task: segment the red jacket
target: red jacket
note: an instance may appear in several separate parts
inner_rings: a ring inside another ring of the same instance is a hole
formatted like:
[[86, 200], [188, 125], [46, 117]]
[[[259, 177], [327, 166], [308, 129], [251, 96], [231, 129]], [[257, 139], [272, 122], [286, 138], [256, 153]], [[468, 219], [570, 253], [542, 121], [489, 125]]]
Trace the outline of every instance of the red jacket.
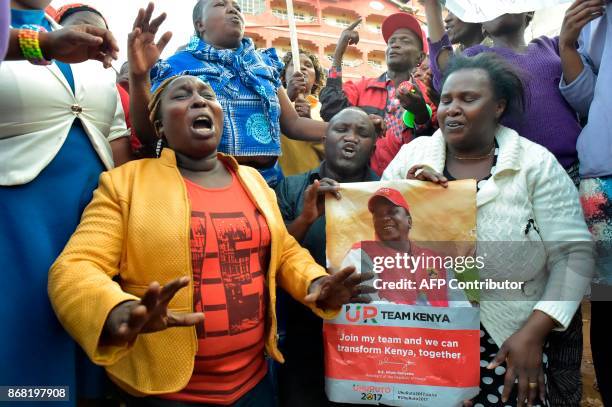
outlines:
[[[356, 83], [349, 81], [343, 84], [341, 74], [328, 77], [326, 85], [320, 93], [321, 111], [321, 117], [328, 122], [333, 116], [346, 107], [355, 106], [362, 108], [367, 114], [375, 114], [384, 118], [388, 99], [387, 82], [387, 75], [386, 73], [377, 78], [364, 78]], [[376, 149], [371, 159], [370, 166], [372, 170], [380, 176], [384, 170], [399, 151], [402, 146], [410, 142], [414, 137], [424, 135], [431, 135], [437, 127], [437, 120], [436, 116], [437, 106], [431, 101], [429, 89], [420, 81], [413, 78], [412, 83], [416, 85], [424, 96], [426, 102], [432, 110], [432, 118], [427, 124], [417, 127], [416, 131], [410, 128], [404, 128], [401, 139], [397, 138], [389, 128], [384, 137], [377, 139]]]

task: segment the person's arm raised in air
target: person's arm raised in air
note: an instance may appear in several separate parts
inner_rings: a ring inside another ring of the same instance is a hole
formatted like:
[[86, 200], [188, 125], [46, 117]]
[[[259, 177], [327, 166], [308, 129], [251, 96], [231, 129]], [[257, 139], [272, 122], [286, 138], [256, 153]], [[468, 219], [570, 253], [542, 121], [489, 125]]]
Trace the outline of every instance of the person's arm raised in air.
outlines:
[[142, 144], [150, 146], [155, 144], [156, 139], [153, 125], [149, 119], [149, 103], [151, 95], [150, 91], [151, 87], [149, 73], [151, 69], [159, 59], [163, 50], [171, 39], [172, 33], [168, 32], [164, 33], [156, 44], [155, 37], [160, 26], [166, 18], [165, 12], [151, 21], [154, 8], [153, 3], [149, 3], [146, 10], [140, 9], [133, 26], [133, 30], [128, 37], [128, 47], [130, 110], [132, 125]]
[[344, 55], [349, 45], [357, 45], [359, 41], [359, 34], [356, 28], [362, 21], [361, 17], [351, 24], [342, 32], [336, 47], [332, 63], [332, 66], [341, 69]]
[[430, 45], [430, 67], [432, 74], [432, 85], [436, 91], [440, 90], [441, 81], [443, 74], [447, 67], [452, 53], [452, 46], [444, 28], [444, 24], [442, 14], [442, 6], [438, 0], [424, 0], [426, 18], [428, 26], [428, 30]]
[[319, 97], [322, 106], [320, 114], [324, 121], [329, 121], [336, 114], [347, 107], [356, 105], [358, 98], [358, 91], [354, 83], [350, 81], [343, 84], [342, 77], [342, 63], [344, 55], [349, 45], [356, 45], [359, 41], [359, 35], [356, 27], [361, 23], [362, 19], [360, 18], [355, 21], [343, 31], [338, 41], [334, 55], [332, 65], [327, 80], [326, 85], [321, 91]]
[[440, 41], [446, 32], [444, 26], [443, 18], [442, 13], [442, 6], [438, 0], [424, 0], [426, 20], [427, 20], [428, 35], [430, 42], [436, 42]]
[[559, 52], [562, 64], [563, 76], [560, 82], [560, 91], [567, 101], [581, 117], [586, 117], [593, 98], [595, 85], [597, 78], [596, 71], [586, 55], [581, 55], [577, 47], [577, 43], [582, 30], [589, 23], [603, 14], [605, 9], [605, 3], [601, 0], [577, 0], [567, 10], [563, 22], [559, 39]]
[[293, 104], [290, 100], [285, 89], [281, 87], [278, 89], [277, 93], [281, 107], [280, 125], [282, 133], [291, 139], [305, 141], [322, 142], [324, 138], [327, 127], [327, 123], [299, 116]]

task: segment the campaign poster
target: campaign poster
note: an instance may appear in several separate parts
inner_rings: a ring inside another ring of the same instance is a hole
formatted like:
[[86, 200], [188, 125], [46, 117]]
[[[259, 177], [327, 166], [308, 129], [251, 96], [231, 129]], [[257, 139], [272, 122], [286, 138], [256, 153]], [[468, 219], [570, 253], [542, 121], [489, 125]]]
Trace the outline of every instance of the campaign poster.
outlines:
[[346, 304], [337, 318], [324, 323], [323, 332], [325, 357], [326, 394], [331, 401], [343, 403], [397, 406], [455, 407], [478, 394], [480, 374], [480, 323], [476, 294], [464, 289], [462, 282], [477, 280], [479, 270], [485, 263], [475, 255], [476, 225], [476, 186], [473, 180], [450, 182], [447, 188], [424, 182], [403, 180], [345, 184], [341, 185], [341, 199], [326, 197], [326, 228], [328, 265], [332, 271], [353, 265], [362, 275], [360, 286], [370, 288], [361, 296], [369, 299], [370, 303]]

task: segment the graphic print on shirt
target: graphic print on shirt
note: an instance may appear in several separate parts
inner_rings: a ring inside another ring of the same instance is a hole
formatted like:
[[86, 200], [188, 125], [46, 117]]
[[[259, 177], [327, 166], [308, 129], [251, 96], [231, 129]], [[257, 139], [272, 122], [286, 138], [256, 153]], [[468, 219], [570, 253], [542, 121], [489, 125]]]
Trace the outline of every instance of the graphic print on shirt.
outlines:
[[252, 227], [243, 213], [214, 213], [210, 215], [212, 224], [217, 237], [219, 252], [219, 262], [223, 284], [225, 289], [227, 306], [227, 312], [229, 320], [229, 335], [235, 335], [254, 328], [259, 324], [259, 305], [260, 301], [259, 294], [243, 295], [243, 285], [252, 283], [250, 260], [251, 252], [249, 248], [244, 249], [239, 246], [241, 242], [249, 241], [253, 239]]
[[[209, 213], [193, 211], [190, 231], [192, 263], [194, 284], [194, 311], [217, 311], [221, 305], [226, 312], [228, 330], [204, 332], [204, 323], [197, 326], [196, 331], [199, 338], [235, 335], [254, 329], [262, 322], [260, 315], [264, 302], [263, 296], [258, 293], [245, 294], [245, 286], [252, 285], [255, 278], [262, 276], [267, 267], [269, 255], [269, 234], [263, 234], [259, 225], [266, 220], [255, 210], [256, 232], [260, 236], [254, 236], [253, 227], [243, 212], [219, 213]], [[202, 296], [202, 289], [207, 285], [222, 284], [225, 297], [225, 304], [205, 306]], [[204, 263], [215, 258], [218, 263], [220, 279], [203, 276], [202, 272]], [[214, 247], [214, 243], [207, 248], [207, 232], [212, 233], [216, 240], [218, 252]], [[249, 245], [257, 237], [260, 244], [252, 249]], [[251, 255], [257, 255], [257, 263], [251, 263]], [[256, 270], [252, 270], [252, 266], [260, 267]], [[212, 225], [212, 231], [206, 229]]]
[[193, 374], [186, 387], [179, 392], [163, 395], [166, 399], [199, 404], [230, 405], [252, 389], [266, 374], [267, 366], [264, 355], [265, 318], [267, 292], [265, 278], [270, 250], [270, 231], [265, 218], [260, 213], [232, 168], [228, 167], [232, 177], [232, 183], [224, 188], [207, 189], [185, 178], [185, 183], [190, 203], [190, 249], [193, 283], [193, 299], [189, 300], [195, 312], [204, 312], [204, 321], [196, 327], [198, 348], [194, 362]]
[[[206, 249], [206, 217], [204, 212], [193, 211], [191, 218], [191, 228], [190, 233], [192, 262], [194, 289], [194, 310], [203, 310], [201, 293], [202, 271], [202, 267], [204, 262]], [[196, 327], [197, 336], [201, 337], [203, 333], [203, 324], [197, 324]]]

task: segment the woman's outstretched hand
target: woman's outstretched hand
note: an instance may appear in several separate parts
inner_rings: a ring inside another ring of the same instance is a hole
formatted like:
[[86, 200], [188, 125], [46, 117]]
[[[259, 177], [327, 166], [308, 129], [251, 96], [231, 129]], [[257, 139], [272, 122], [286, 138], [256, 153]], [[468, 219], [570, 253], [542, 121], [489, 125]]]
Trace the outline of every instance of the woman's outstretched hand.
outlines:
[[361, 295], [376, 292], [373, 286], [359, 285], [362, 281], [366, 281], [374, 278], [374, 273], [370, 272], [366, 273], [357, 273], [354, 266], [349, 266], [340, 271], [313, 281], [309, 288], [309, 294], [305, 297], [305, 301], [311, 303], [315, 303], [318, 308], [323, 309], [338, 309], [343, 305], [349, 303], [366, 303], [370, 302], [370, 297]]
[[139, 334], [156, 332], [175, 327], [191, 326], [204, 322], [204, 313], [176, 313], [168, 309], [168, 305], [177, 292], [189, 284], [189, 276], [173, 280], [161, 288], [158, 282], [152, 282], [140, 301], [127, 301], [118, 305], [110, 312], [105, 324], [100, 343], [109, 346], [122, 346], [135, 340]]

